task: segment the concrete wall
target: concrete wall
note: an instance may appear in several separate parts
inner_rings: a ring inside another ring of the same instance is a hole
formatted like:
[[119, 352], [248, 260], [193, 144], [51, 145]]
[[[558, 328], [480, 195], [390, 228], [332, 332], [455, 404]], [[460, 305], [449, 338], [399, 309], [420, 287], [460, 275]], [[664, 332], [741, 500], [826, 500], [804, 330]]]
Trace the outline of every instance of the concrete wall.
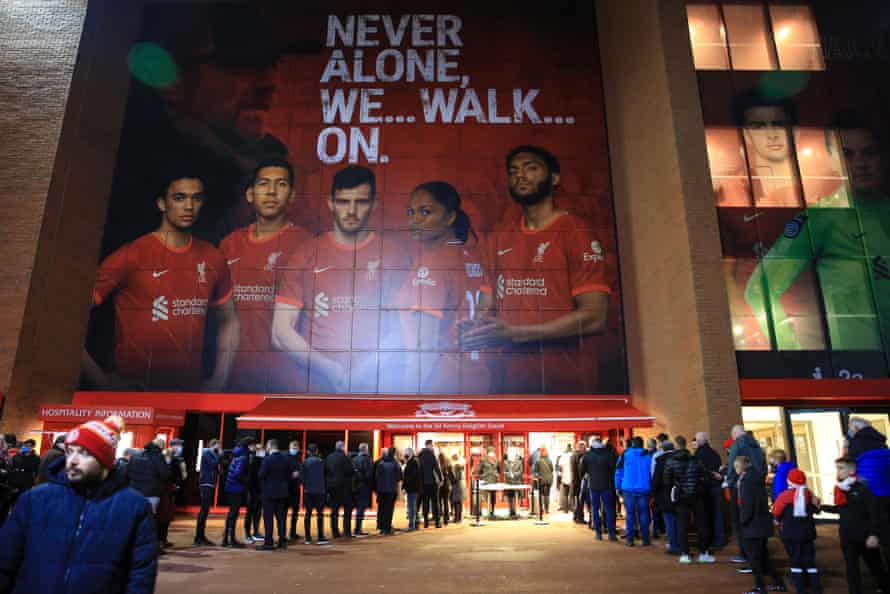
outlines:
[[689, 436], [702, 430], [723, 436], [740, 418], [739, 386], [730, 329], [729, 309], [721, 262], [718, 226], [708, 168], [698, 87], [690, 51], [683, 0], [599, 0], [597, 8], [620, 257], [631, 388], [635, 404], [658, 418], [658, 427]]

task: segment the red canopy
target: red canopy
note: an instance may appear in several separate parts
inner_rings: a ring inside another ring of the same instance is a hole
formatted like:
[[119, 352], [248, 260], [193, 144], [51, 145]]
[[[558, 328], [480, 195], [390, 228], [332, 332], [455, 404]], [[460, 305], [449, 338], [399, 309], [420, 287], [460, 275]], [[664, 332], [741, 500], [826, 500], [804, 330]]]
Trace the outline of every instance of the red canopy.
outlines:
[[652, 426], [654, 418], [631, 406], [629, 396], [589, 397], [555, 397], [489, 396], [446, 398], [388, 397], [379, 399], [362, 396], [284, 396], [267, 398], [259, 406], [238, 418], [238, 427], [250, 429], [330, 429], [408, 431], [505, 431], [581, 431]]

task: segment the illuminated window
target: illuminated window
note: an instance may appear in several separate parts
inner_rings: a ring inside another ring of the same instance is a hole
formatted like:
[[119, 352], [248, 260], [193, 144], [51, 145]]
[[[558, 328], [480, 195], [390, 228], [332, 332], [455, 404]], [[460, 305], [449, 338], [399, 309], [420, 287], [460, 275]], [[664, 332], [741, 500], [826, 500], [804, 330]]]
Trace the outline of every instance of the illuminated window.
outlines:
[[825, 67], [817, 28], [810, 7], [803, 5], [767, 5], [763, 3], [735, 4], [701, 4], [687, 5], [687, 15], [691, 44], [696, 70], [824, 70]]

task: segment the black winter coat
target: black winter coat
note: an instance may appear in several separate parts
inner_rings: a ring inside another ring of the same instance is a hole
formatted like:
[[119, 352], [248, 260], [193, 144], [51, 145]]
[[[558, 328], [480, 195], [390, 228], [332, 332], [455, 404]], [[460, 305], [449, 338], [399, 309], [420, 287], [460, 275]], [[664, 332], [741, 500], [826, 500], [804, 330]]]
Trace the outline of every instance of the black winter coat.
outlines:
[[421, 468], [423, 485], [428, 486], [438, 485], [443, 479], [443, 475], [435, 455], [432, 449], [424, 448], [418, 456]]
[[719, 473], [722, 464], [722, 460], [719, 454], [711, 447], [709, 443], [697, 448], [694, 455], [696, 459], [700, 460], [706, 471], [707, 486], [719, 485], [721, 481], [714, 478], [711, 473]]
[[871, 536], [881, 536], [881, 512], [878, 498], [874, 496], [867, 484], [861, 480], [857, 480], [845, 494], [847, 501], [846, 505], [837, 506], [840, 517], [839, 533], [842, 542], [863, 543]]
[[402, 478], [402, 473], [401, 468], [397, 461], [391, 455], [387, 455], [380, 460], [375, 464], [375, 478], [374, 482], [378, 493], [386, 495], [396, 495], [398, 483]]
[[652, 492], [654, 499], [656, 508], [661, 512], [674, 513], [675, 509], [674, 504], [671, 500], [671, 484], [665, 480], [665, 470], [667, 463], [675, 452], [672, 450], [664, 453], [656, 459], [652, 481]]
[[264, 499], [270, 500], [287, 498], [289, 494], [289, 484], [291, 480], [292, 464], [288, 457], [280, 452], [272, 452], [263, 459], [260, 468], [258, 472], [258, 476], [261, 482], [261, 490]]
[[611, 489], [615, 468], [615, 462], [610, 451], [604, 447], [591, 448], [582, 459], [580, 469], [582, 475], [586, 475], [588, 480], [588, 489], [596, 491], [606, 491]]
[[854, 459], [858, 458], [861, 454], [867, 451], [887, 448], [887, 442], [886, 437], [871, 426], [867, 426], [856, 433], [850, 441], [848, 451], [848, 455]]
[[688, 450], [682, 449], [674, 452], [666, 463], [664, 473], [664, 481], [670, 489], [676, 487], [678, 500], [690, 500], [703, 494], [706, 486], [706, 472], [700, 460], [692, 456]]
[[403, 489], [408, 493], [417, 493], [421, 491], [423, 486], [421, 467], [417, 457], [413, 457], [405, 463], [404, 472]]
[[303, 462], [301, 478], [305, 495], [324, 495], [326, 491], [325, 478], [325, 463], [321, 458], [316, 455], [311, 455]]
[[325, 459], [325, 478], [328, 491], [340, 492], [342, 490], [352, 491], [352, 478], [354, 473], [354, 469], [351, 461], [344, 452], [337, 450], [329, 454]]
[[770, 512], [767, 493], [763, 476], [751, 467], [739, 480], [740, 521], [742, 538], [749, 539], [766, 539], [773, 535], [773, 529], [772, 516]]
[[166, 463], [161, 449], [153, 443], [148, 443], [142, 453], [132, 457], [127, 467], [127, 475], [131, 487], [146, 497], [161, 497], [165, 492], [165, 486], [169, 478], [169, 467]]
[[40, 457], [35, 454], [24, 454], [20, 452], [13, 457], [9, 477], [9, 484], [12, 488], [24, 491], [33, 487], [36, 481], [39, 471], [41, 461]]

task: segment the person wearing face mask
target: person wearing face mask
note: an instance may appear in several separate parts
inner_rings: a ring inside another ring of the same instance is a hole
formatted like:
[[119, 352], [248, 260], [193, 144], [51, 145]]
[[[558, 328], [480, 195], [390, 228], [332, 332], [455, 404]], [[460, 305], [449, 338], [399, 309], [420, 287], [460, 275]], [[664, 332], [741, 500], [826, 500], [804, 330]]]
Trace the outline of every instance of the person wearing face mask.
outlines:
[[201, 463], [199, 479], [199, 486], [201, 502], [196, 527], [194, 546], [215, 546], [214, 542], [210, 541], [205, 535], [206, 523], [213, 500], [220, 472], [221, 460], [221, 445], [218, 439], [211, 439], [201, 455]]
[[55, 461], [49, 470], [50, 480], [23, 494], [8, 520], [0, 531], [0, 592], [44, 593], [55, 592], [101, 592], [111, 594], [150, 594], [155, 588], [158, 549], [152, 510], [144, 497], [126, 486], [114, 469], [114, 453], [125, 423], [120, 417], [110, 417], [102, 421], [90, 421], [70, 431], [66, 439], [66, 457]]
[[299, 441], [291, 441], [289, 445], [288, 458], [291, 465], [292, 480], [290, 480], [289, 485], [288, 506], [291, 510], [290, 526], [288, 536], [288, 541], [296, 541], [300, 538], [297, 532], [297, 525], [299, 514], [299, 510], [301, 503], [301, 486], [302, 454]]

